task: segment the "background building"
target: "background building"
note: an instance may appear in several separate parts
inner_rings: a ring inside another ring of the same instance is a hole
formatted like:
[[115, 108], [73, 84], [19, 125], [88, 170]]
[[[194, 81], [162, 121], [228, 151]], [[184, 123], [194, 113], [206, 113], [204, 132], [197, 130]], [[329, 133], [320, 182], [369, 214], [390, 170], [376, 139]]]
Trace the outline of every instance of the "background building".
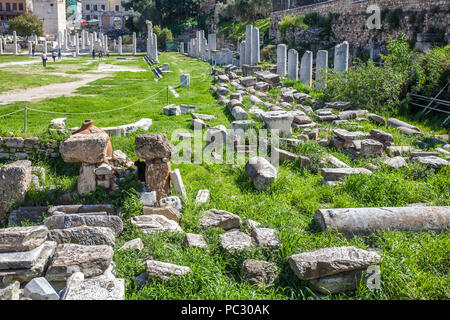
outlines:
[[123, 8], [121, 4], [122, 0], [82, 0], [82, 18], [86, 20], [89, 25], [94, 26], [99, 30], [104, 31], [111, 30], [124, 29], [126, 20], [129, 16], [130, 12]]
[[43, 23], [43, 29], [45, 35], [54, 35], [59, 31], [63, 32], [66, 28], [66, 0], [33, 0], [33, 14], [39, 18]]

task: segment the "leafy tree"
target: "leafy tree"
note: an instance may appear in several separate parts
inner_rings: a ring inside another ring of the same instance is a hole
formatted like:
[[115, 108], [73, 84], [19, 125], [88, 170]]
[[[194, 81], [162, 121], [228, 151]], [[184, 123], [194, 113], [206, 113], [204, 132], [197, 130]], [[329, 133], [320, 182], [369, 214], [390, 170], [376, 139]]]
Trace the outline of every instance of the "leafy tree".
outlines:
[[220, 14], [225, 20], [240, 21], [254, 21], [258, 19], [262, 19], [267, 17], [270, 15], [272, 8], [272, 0], [230, 0], [225, 4], [220, 4]]
[[32, 36], [30, 35], [35, 34], [40, 37], [43, 33], [43, 23], [35, 16], [28, 13], [24, 14], [12, 19], [9, 21], [10, 29], [17, 32], [20, 36]]
[[166, 41], [171, 41], [173, 40], [173, 36], [171, 31], [167, 28], [165, 28], [161, 29], [161, 27], [157, 25], [158, 26], [154, 26], [153, 30], [157, 37], [158, 41], [158, 47], [164, 50], [166, 47]]
[[139, 31], [146, 31], [146, 20], [152, 21], [153, 25], [169, 26], [181, 21], [184, 21], [193, 16], [197, 16], [199, 13], [202, 0], [132, 0], [121, 4], [126, 8], [134, 12], [133, 16], [127, 20], [127, 26], [130, 30], [138, 32]]

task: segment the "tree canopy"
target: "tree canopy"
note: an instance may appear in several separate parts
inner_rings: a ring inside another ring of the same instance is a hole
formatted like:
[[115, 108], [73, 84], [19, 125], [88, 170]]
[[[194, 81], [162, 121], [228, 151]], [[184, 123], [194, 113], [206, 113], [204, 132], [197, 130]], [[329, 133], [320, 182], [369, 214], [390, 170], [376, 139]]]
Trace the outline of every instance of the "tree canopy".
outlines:
[[12, 19], [9, 21], [10, 29], [17, 32], [18, 35], [25, 36], [30, 36], [34, 34], [40, 37], [43, 33], [43, 23], [36, 16], [26, 13]]
[[198, 15], [202, 0], [131, 0], [128, 2], [121, 3], [125, 8], [133, 10], [135, 14], [127, 21], [127, 27], [133, 31], [145, 31], [146, 26], [145, 21], [150, 20], [154, 25], [169, 26], [186, 20], [190, 17]]

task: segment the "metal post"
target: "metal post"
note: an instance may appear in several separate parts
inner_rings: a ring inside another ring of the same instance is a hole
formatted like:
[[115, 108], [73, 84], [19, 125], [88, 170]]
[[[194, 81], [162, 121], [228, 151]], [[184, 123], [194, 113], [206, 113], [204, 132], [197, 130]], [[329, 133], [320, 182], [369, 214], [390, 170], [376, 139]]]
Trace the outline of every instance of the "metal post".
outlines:
[[24, 132], [26, 132], [27, 128], [27, 105], [25, 105], [24, 108]]

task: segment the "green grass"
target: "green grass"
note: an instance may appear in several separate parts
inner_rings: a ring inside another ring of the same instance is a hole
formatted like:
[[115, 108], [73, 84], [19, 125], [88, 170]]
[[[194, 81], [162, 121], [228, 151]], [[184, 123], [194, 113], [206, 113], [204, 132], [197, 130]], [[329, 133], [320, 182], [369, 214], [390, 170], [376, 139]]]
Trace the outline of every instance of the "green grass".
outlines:
[[259, 19], [254, 22], [242, 21], [244, 22], [226, 21], [220, 23], [220, 33], [224, 34], [227, 40], [234, 41], [242, 40], [245, 36], [246, 28], [247, 24], [251, 24], [255, 27], [259, 28], [260, 36], [264, 39], [268, 38], [268, 33], [270, 25], [270, 18], [263, 19]]
[[[304, 281], [300, 281], [289, 268], [288, 259], [290, 255], [317, 248], [350, 245], [365, 249], [376, 248], [381, 254], [382, 289], [371, 293], [363, 283], [356, 292], [319, 298], [327, 299], [450, 299], [450, 233], [422, 232], [418, 233], [382, 231], [368, 237], [347, 238], [336, 232], [319, 232], [313, 221], [314, 211], [321, 208], [392, 206], [403, 206], [414, 203], [450, 206], [450, 167], [435, 171], [420, 165], [412, 165], [395, 171], [385, 166], [380, 159], [354, 161], [346, 154], [331, 148], [323, 148], [310, 141], [290, 151], [312, 156], [316, 170], [309, 172], [295, 163], [286, 163], [279, 167], [280, 177], [266, 192], [256, 191], [245, 175], [243, 165], [172, 164], [172, 169], [179, 168], [186, 188], [188, 199], [183, 205], [182, 229], [186, 232], [200, 233], [205, 236], [209, 250], [188, 248], [183, 245], [183, 236], [174, 234], [145, 235], [129, 222], [129, 218], [142, 213], [137, 194], [142, 188], [131, 175], [121, 183], [121, 189], [109, 195], [100, 189], [86, 197], [74, 197], [75, 203], [112, 203], [119, 208], [124, 221], [124, 233], [116, 240], [114, 260], [117, 266], [117, 276], [126, 279], [126, 299], [318, 299]], [[148, 132], [165, 132], [170, 138], [175, 129], [191, 130], [191, 117], [187, 115], [172, 117], [164, 116], [161, 108], [166, 105], [165, 85], [178, 86], [181, 73], [191, 73], [191, 90], [177, 89], [182, 97], [175, 99], [170, 93], [170, 103], [198, 105], [198, 112], [217, 115], [219, 119], [208, 122], [211, 126], [221, 124], [229, 128], [230, 119], [227, 107], [219, 106], [209, 90], [211, 84], [205, 63], [173, 53], [160, 55], [161, 63], [169, 62], [172, 73], [165, 74], [162, 81], [156, 82], [150, 73], [120, 72], [79, 89], [78, 93], [91, 96], [55, 98], [29, 104], [32, 108], [57, 112], [93, 112], [118, 108], [155, 95], [151, 100], [139, 103], [125, 110], [97, 115], [68, 115], [67, 126], [80, 126], [84, 118], [92, 118], [98, 126], [119, 125], [134, 122], [144, 117], [153, 118], [153, 124]], [[220, 246], [219, 237], [224, 231], [219, 229], [198, 230], [199, 216], [210, 208], [223, 209], [239, 215], [243, 220], [252, 219], [277, 230], [282, 246], [277, 252], [258, 248], [232, 255], [226, 254]], [[41, 158], [32, 162], [46, 168], [47, 176], [44, 191], [33, 188], [28, 192], [24, 205], [51, 205], [63, 193], [76, 190], [77, 166], [64, 164], [61, 159], [52, 160]], [[339, 186], [334, 187], [321, 183], [319, 160], [324, 153], [330, 153], [354, 167], [366, 167], [371, 162], [380, 167], [371, 176], [359, 175], [348, 178]], [[239, 277], [242, 262], [246, 257], [275, 262], [279, 269], [279, 278], [274, 284], [259, 288], [251, 285]], [[145, 286], [139, 286], [133, 279], [145, 270], [145, 262], [148, 258], [188, 266], [193, 272], [187, 276], [169, 281], [149, 280]], [[20, 114], [0, 120], [0, 131], [12, 131], [21, 135], [43, 134], [51, 119], [62, 115], [29, 112], [29, 133], [21, 132], [24, 117]], [[393, 134], [396, 145], [419, 145], [419, 138], [402, 135], [397, 129], [367, 123], [354, 123], [361, 126], [358, 130], [369, 132], [372, 128], [379, 128]], [[135, 160], [134, 138], [137, 132], [128, 137], [112, 138], [113, 149], [120, 149]], [[139, 253], [132, 250], [118, 250], [124, 242], [140, 236], [146, 247]], [[142, 59], [130, 60], [117, 60], [112, 56], [107, 63], [147, 68]], [[210, 189], [211, 202], [196, 206], [194, 199], [199, 189]], [[0, 115], [21, 106], [17, 104], [13, 106], [0, 106]], [[425, 123], [420, 127], [430, 134], [434, 129]], [[250, 108], [249, 99], [244, 99], [244, 108]], [[80, 64], [89, 58], [77, 58]]]
[[23, 89], [42, 86], [50, 84], [57, 83], [71, 82], [77, 80], [77, 79], [66, 77], [52, 75], [32, 74], [24, 74], [23, 77], [18, 78], [16, 73], [9, 72], [0, 70], [0, 77], [2, 80], [0, 86], [0, 93], [1, 93], [16, 89]]

